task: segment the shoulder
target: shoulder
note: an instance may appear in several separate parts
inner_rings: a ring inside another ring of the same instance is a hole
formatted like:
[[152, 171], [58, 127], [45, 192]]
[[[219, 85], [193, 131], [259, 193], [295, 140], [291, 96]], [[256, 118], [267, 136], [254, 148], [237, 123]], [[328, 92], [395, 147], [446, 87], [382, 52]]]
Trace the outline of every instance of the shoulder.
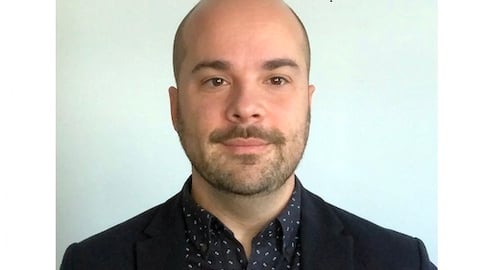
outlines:
[[408, 269], [436, 269], [430, 262], [424, 245], [420, 239], [408, 235], [394, 230], [383, 227], [338, 207], [326, 202], [315, 194], [305, 190], [305, 199], [308, 203], [309, 207], [308, 211], [316, 211], [323, 212], [317, 217], [325, 220], [319, 221], [322, 223], [328, 222], [331, 227], [335, 226], [340, 229], [341, 234], [352, 238], [354, 258], [368, 269], [385, 269], [381, 267], [397, 265], [408, 265], [413, 266]]
[[381, 268], [386, 265], [404, 265], [415, 266], [415, 269], [434, 269], [428, 258], [427, 252], [423, 243], [420, 239], [408, 235], [391, 229], [385, 228], [365, 219], [332, 205], [327, 204], [337, 215], [344, 225], [344, 233], [351, 235], [354, 244], [356, 256], [365, 265]]
[[150, 209], [138, 215], [108, 229], [92, 236], [80, 242], [71, 244], [65, 252], [62, 263], [61, 269], [129, 269], [134, 260], [136, 243], [149, 238], [149, 229], [156, 220], [171, 221], [173, 213], [177, 213], [180, 211], [175, 211], [179, 205], [179, 193], [165, 202]]
[[398, 242], [406, 241], [408, 242], [414, 238], [396, 231], [382, 227], [364, 218], [358, 216], [350, 212], [333, 205], [325, 201], [317, 195], [307, 190], [302, 194], [307, 197], [302, 202], [306, 202], [307, 209], [304, 209], [310, 213], [314, 211], [318, 211], [323, 212], [317, 217], [324, 219], [322, 222], [327, 222], [332, 223], [335, 219], [337, 227], [339, 223], [343, 227], [343, 233], [348, 234], [354, 237], [354, 240], [365, 241], [389, 241]]

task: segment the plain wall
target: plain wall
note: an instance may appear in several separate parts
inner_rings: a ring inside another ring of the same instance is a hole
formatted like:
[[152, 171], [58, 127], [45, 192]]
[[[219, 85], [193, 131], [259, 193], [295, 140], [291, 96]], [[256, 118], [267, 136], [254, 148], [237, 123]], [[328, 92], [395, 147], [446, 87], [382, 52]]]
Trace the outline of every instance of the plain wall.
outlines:
[[[292, 0], [287, 2], [295, 9], [307, 28], [312, 46], [311, 82], [317, 87], [313, 99], [310, 137], [304, 157], [297, 171], [303, 185], [329, 202], [383, 226], [420, 238], [424, 241], [433, 262], [437, 263], [437, 177], [436, 146], [437, 142], [436, 1], [342, 0]], [[174, 83], [171, 59], [173, 38], [177, 25], [196, 1], [106, 0], [57, 0], [57, 268], [67, 246], [119, 223], [164, 201], [179, 191], [190, 172], [190, 166], [171, 124], [167, 88]]]

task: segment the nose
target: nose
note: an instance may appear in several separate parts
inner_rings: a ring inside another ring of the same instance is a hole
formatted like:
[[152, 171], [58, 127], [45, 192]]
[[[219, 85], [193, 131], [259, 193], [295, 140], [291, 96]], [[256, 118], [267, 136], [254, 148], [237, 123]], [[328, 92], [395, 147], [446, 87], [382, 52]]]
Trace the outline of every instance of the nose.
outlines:
[[239, 124], [248, 125], [260, 122], [264, 119], [265, 115], [265, 110], [261, 96], [261, 91], [259, 87], [249, 86], [244, 86], [238, 85], [235, 87], [233, 87], [229, 98], [228, 106], [226, 111], [228, 120], [234, 123]]

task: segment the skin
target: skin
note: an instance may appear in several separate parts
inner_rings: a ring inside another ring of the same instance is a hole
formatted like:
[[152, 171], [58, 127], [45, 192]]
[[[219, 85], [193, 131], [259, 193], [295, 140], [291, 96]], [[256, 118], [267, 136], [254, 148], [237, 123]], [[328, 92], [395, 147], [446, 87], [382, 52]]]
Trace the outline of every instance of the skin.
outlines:
[[196, 202], [217, 217], [234, 233], [235, 237], [242, 245], [247, 256], [251, 255], [251, 239], [282, 211], [288, 201], [294, 188], [294, 172], [303, 153], [308, 136], [310, 107], [314, 86], [308, 84], [308, 69], [302, 30], [294, 15], [282, 1], [262, 0], [207, 0], [201, 2], [190, 15], [185, 23], [182, 37], [185, 54], [179, 69], [176, 87], [169, 87], [172, 122], [179, 135], [183, 147], [192, 164], [192, 195]]

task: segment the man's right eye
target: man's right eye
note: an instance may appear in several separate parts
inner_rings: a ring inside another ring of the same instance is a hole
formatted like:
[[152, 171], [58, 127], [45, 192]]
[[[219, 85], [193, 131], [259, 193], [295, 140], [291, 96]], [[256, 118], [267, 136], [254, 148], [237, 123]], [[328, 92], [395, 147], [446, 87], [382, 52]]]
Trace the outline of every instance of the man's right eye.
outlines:
[[211, 78], [206, 81], [205, 80], [205, 84], [209, 84], [210, 86], [217, 87], [224, 85], [227, 83], [226, 80], [225, 80], [221, 78]]

